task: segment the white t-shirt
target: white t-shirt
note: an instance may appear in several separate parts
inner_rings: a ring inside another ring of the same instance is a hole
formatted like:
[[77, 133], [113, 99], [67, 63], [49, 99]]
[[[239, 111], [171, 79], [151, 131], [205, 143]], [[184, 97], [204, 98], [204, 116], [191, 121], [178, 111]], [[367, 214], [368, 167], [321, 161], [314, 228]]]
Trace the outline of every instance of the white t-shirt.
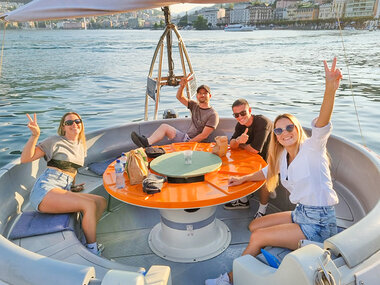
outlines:
[[[280, 180], [282, 184], [290, 193], [289, 200], [295, 204], [299, 203], [310, 206], [331, 206], [338, 203], [338, 197], [333, 188], [329, 166], [329, 160], [327, 155], [326, 144], [332, 130], [331, 123], [321, 128], [315, 127], [316, 118], [312, 122], [312, 133], [311, 137], [307, 139], [300, 145], [300, 149], [294, 160], [287, 167], [287, 152], [285, 148], [280, 156]], [[267, 178], [267, 166], [262, 171]]]

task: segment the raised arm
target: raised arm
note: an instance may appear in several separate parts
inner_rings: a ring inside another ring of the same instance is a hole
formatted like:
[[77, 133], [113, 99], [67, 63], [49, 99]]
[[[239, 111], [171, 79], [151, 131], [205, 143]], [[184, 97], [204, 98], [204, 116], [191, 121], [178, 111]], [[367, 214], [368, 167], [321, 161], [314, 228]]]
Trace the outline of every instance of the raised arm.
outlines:
[[40, 158], [44, 155], [44, 153], [40, 148], [36, 147], [37, 142], [40, 135], [40, 129], [37, 123], [37, 117], [35, 113], [34, 115], [34, 119], [31, 118], [29, 114], [27, 114], [27, 116], [29, 120], [28, 127], [31, 131], [31, 136], [24, 147], [24, 148], [21, 155], [21, 163], [25, 163], [33, 161]]
[[188, 103], [189, 99], [184, 95], [184, 89], [190, 80], [191, 81], [193, 78], [193, 74], [190, 74], [187, 76], [182, 77], [181, 82], [180, 80], [180, 85], [177, 92], [176, 97], [181, 103], [187, 107], [188, 107]]
[[326, 83], [324, 96], [320, 111], [319, 116], [316, 122], [316, 127], [323, 127], [327, 125], [330, 121], [333, 109], [336, 91], [339, 87], [340, 82], [342, 75], [339, 69], [336, 69], [336, 64], [337, 60], [335, 56], [332, 64], [331, 69], [329, 69], [326, 61], [324, 61], [325, 75], [325, 81]]

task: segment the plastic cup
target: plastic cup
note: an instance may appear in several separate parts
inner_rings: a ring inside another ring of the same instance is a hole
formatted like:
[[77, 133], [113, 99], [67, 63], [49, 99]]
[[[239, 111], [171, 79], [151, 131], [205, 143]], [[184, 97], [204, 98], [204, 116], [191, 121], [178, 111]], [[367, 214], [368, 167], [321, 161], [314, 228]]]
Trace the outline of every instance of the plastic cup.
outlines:
[[188, 165], [192, 164], [192, 157], [193, 151], [191, 150], [185, 150], [184, 152], [184, 156], [185, 164]]

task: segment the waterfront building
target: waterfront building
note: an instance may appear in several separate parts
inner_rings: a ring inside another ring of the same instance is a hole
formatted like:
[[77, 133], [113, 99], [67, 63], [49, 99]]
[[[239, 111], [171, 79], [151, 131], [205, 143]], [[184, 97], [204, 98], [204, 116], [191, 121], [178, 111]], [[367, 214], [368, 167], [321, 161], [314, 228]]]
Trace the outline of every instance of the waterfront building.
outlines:
[[375, 5], [378, 0], [347, 0], [345, 11], [345, 17], [370, 17], [375, 16]]
[[280, 0], [276, 2], [276, 8], [283, 8], [285, 9], [289, 7], [293, 7], [297, 5], [298, 0]]
[[319, 9], [319, 7], [317, 6], [304, 7], [300, 6], [296, 11], [296, 19], [301, 21], [310, 20], [314, 20], [318, 19]]
[[319, 6], [319, 19], [322, 19], [343, 18], [345, 9], [345, 6], [346, 0], [335, 0], [330, 3], [326, 3]]
[[248, 21], [252, 24], [256, 24], [258, 22], [262, 22], [269, 21], [273, 19], [273, 10], [271, 6], [268, 6], [264, 4], [260, 5], [251, 6], [249, 7], [250, 17], [250, 21]]
[[131, 28], [137, 29], [140, 28], [144, 27], [145, 20], [144, 20], [140, 18], [130, 18], [128, 21], [128, 27]]
[[201, 15], [206, 19], [207, 19], [209, 25], [214, 28], [217, 26], [218, 20], [224, 17], [225, 17], [225, 9], [223, 8], [209, 7], [211, 8], [202, 8], [199, 13]]
[[375, 4], [374, 11], [374, 17], [377, 19], [379, 19], [380, 9], [380, 0], [377, 0]]
[[57, 28], [60, 29], [84, 29], [85, 27], [85, 23], [81, 21], [80, 22], [70, 21], [61, 21], [57, 22]]
[[285, 20], [288, 19], [287, 10], [286, 8], [275, 8], [273, 11], [273, 19], [277, 21]]
[[340, 19], [344, 17], [345, 8], [346, 2], [346, 0], [334, 0], [332, 3], [332, 9], [334, 13], [334, 18], [339, 17]]
[[329, 19], [334, 18], [333, 6], [332, 3], [327, 3], [325, 4], [321, 4], [319, 7], [319, 12], [318, 19]]
[[237, 3], [233, 6], [235, 7], [230, 11], [230, 23], [233, 24], [248, 24], [250, 21], [250, 13], [249, 9], [250, 3]]

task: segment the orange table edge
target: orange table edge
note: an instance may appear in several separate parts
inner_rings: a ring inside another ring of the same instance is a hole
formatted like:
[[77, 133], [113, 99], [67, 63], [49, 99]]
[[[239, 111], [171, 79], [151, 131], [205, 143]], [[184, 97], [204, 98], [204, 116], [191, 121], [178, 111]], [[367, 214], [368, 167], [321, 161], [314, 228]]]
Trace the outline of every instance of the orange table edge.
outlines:
[[[117, 189], [114, 170], [114, 166], [115, 162], [111, 163], [103, 174], [103, 180], [106, 191], [113, 197], [121, 201], [131, 204], [143, 207], [163, 209], [182, 209], [212, 206], [225, 203], [248, 195], [254, 192], [263, 185], [266, 181], [253, 182], [249, 182], [236, 186], [228, 186], [228, 181], [229, 177], [249, 174], [261, 169], [267, 165], [260, 155], [250, 153], [242, 149], [234, 150], [229, 149], [227, 155], [222, 158], [222, 166], [217, 170], [205, 175], [205, 181], [193, 183], [183, 183], [177, 184], [165, 183], [160, 193], [152, 194], [147, 194], [143, 192], [141, 184], [135, 185], [130, 185], [127, 173], [124, 173], [125, 185], [125, 189]], [[174, 143], [174, 144], [162, 146], [167, 153], [177, 151], [182, 151], [188, 149], [211, 152], [213, 143]]]

